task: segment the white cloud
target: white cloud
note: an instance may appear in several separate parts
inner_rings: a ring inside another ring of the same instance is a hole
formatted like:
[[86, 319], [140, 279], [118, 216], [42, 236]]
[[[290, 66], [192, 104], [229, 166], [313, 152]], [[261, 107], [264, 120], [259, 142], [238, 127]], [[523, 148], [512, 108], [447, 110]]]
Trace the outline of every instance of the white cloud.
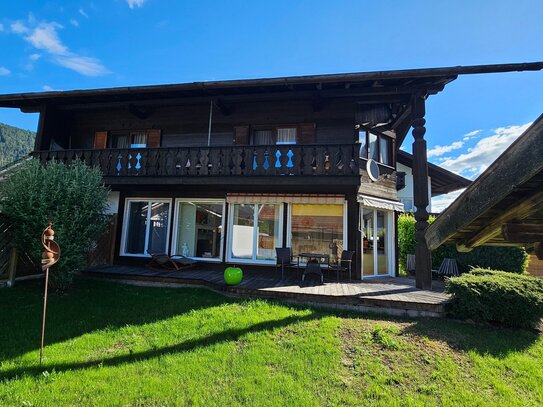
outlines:
[[447, 159], [440, 163], [440, 166], [453, 172], [467, 176], [472, 179], [478, 176], [507, 148], [533, 123], [528, 123], [523, 125], [514, 125], [495, 129], [492, 135], [480, 139], [473, 148], [468, 149], [467, 153], [462, 154], [457, 157]]
[[47, 85], [43, 85], [42, 88], [45, 91], [52, 91], [54, 90], [51, 86]]
[[79, 22], [75, 19], [71, 19], [69, 20], [70, 24], [71, 24], [75, 27], [78, 27], [79, 26]]
[[26, 33], [29, 31], [28, 27], [21, 21], [17, 21], [11, 24], [11, 31], [17, 34], [21, 34]]
[[[39, 50], [46, 52], [54, 63], [72, 70], [86, 76], [99, 76], [109, 73], [107, 69], [98, 59], [79, 55], [71, 51], [61, 40], [57, 30], [64, 28], [56, 22], [42, 22], [30, 28], [19, 22], [15, 29], [11, 26], [13, 31], [23, 36], [24, 39], [34, 47]], [[32, 62], [40, 58], [40, 54], [35, 53], [29, 56]], [[33, 66], [29, 63], [29, 70]]]
[[440, 213], [453, 203], [458, 197], [465, 189], [460, 190], [456, 191], [446, 194], [442, 195], [432, 198], [431, 207], [433, 213]]
[[89, 18], [88, 14], [87, 14], [83, 8], [79, 8], [79, 11], [78, 9], [79, 14], [86, 18]]
[[55, 57], [55, 61], [60, 65], [73, 70], [83, 75], [88, 76], [99, 76], [107, 74], [109, 71], [101, 63], [98, 59], [90, 57], [79, 56], [74, 54], [68, 55], [60, 55]]
[[28, 35], [24, 37], [26, 41], [32, 44], [35, 48], [43, 50], [53, 54], [62, 55], [68, 53], [68, 49], [61, 41], [58, 36], [57, 29], [62, 27], [60, 24], [52, 22], [54, 23], [41, 23]]
[[463, 136], [463, 141], [467, 141], [475, 137], [480, 133], [483, 131], [480, 129], [477, 130], [475, 130], [468, 133]]
[[4, 25], [0, 23], [0, 32], [3, 31], [4, 31]]
[[133, 9], [137, 7], [141, 8], [145, 2], [147, 0], [126, 0], [128, 5], [131, 8], [129, 9]]
[[457, 150], [463, 147], [464, 146], [464, 142], [460, 141], [456, 141], [448, 145], [444, 146], [440, 146], [438, 145], [431, 149], [427, 151], [427, 156], [430, 157], [437, 157], [455, 150]]
[[8, 69], [4, 67], [0, 66], [0, 76], [6, 76], [12, 73], [11, 72], [9, 69]]

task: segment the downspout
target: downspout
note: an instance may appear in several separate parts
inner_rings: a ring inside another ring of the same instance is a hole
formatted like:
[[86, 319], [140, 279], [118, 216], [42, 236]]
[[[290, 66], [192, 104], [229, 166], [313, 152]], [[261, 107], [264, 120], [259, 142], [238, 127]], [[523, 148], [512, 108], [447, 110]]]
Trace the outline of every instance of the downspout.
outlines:
[[210, 146], [211, 138], [212, 121], [213, 113], [213, 100], [211, 100], [210, 103], [209, 119], [208, 130], [208, 137], [207, 144], [208, 148]]

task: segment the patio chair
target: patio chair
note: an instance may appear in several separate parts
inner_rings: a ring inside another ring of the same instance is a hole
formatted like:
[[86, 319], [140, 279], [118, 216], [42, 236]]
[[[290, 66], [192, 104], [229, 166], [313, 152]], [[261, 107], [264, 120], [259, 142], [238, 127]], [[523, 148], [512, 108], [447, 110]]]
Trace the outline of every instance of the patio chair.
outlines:
[[414, 254], [407, 254], [406, 263], [406, 268], [408, 273], [414, 276], [416, 264], [416, 259]]
[[349, 273], [349, 281], [352, 281], [352, 267], [353, 259], [355, 252], [351, 251], [343, 250], [341, 254], [340, 261], [336, 264], [328, 264], [328, 270], [336, 271], [337, 275], [337, 280], [339, 283], [339, 275], [340, 271]]
[[457, 264], [456, 259], [448, 258], [444, 258], [444, 259], [438, 270], [433, 272], [439, 275], [444, 277], [448, 277], [457, 276], [459, 275], [458, 265]]
[[276, 272], [280, 266], [281, 268], [281, 279], [284, 280], [284, 273], [285, 267], [292, 268], [296, 267], [298, 274], [300, 269], [299, 264], [299, 259], [300, 258], [296, 257], [296, 261], [293, 260], [292, 252], [290, 247], [284, 247], [280, 248], [275, 248], [276, 254]]
[[180, 271], [194, 266], [198, 262], [194, 260], [184, 256], [177, 256], [174, 258], [165, 253], [153, 253], [149, 251], [148, 252], [151, 257], [150, 263], [147, 263], [147, 267], [167, 271]]

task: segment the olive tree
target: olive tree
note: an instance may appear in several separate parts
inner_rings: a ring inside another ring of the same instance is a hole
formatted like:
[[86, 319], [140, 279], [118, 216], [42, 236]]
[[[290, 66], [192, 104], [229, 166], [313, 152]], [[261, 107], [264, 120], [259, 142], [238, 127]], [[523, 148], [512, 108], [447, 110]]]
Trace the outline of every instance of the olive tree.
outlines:
[[6, 179], [0, 182], [1, 211], [14, 226], [15, 245], [30, 256], [39, 264], [42, 250], [40, 239], [41, 234], [48, 221], [52, 220], [55, 233], [55, 239], [61, 247], [61, 260], [50, 270], [51, 285], [58, 290], [66, 290], [72, 281], [74, 273], [86, 267], [86, 254], [103, 231], [107, 221], [104, 212], [107, 207], [107, 199], [108, 189], [104, 186], [101, 173], [97, 168], [90, 167], [79, 160], [67, 165], [54, 160], [42, 166], [38, 160], [28, 160]]

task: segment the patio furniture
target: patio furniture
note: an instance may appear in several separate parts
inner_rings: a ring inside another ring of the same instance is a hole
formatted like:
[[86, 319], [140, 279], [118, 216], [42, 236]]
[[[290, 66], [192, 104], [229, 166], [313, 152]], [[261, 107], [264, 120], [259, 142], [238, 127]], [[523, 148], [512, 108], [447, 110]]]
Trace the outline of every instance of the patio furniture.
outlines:
[[276, 271], [281, 266], [281, 279], [284, 280], [284, 273], [285, 267], [292, 268], [296, 267], [299, 273], [299, 259], [300, 258], [296, 257], [296, 261], [293, 260], [292, 252], [290, 247], [284, 247], [280, 248], [275, 248], [276, 254]]
[[445, 258], [439, 268], [436, 272], [438, 275], [443, 276], [450, 277], [459, 275], [459, 272], [457, 264], [456, 259], [449, 258]]
[[407, 254], [406, 263], [406, 268], [408, 273], [410, 274], [414, 274], [415, 272], [416, 261], [415, 256], [414, 254]]
[[299, 257], [307, 258], [308, 260], [306, 264], [306, 267], [302, 275], [302, 281], [304, 281], [306, 276], [312, 274], [319, 276], [322, 284], [323, 283], [324, 277], [320, 266], [321, 266], [320, 260], [325, 260], [326, 264], [329, 264], [329, 254], [315, 253], [300, 253]]
[[351, 251], [343, 250], [341, 254], [340, 261], [336, 264], [328, 264], [328, 270], [335, 270], [337, 274], [337, 280], [339, 283], [339, 275], [340, 271], [349, 272], [349, 281], [352, 281], [352, 267], [353, 259], [355, 252]]
[[151, 257], [150, 263], [147, 263], [147, 267], [156, 269], [157, 268], [166, 271], [180, 271], [194, 266], [198, 262], [194, 260], [184, 256], [177, 256], [174, 258], [165, 253], [153, 253], [149, 251], [148, 252]]

